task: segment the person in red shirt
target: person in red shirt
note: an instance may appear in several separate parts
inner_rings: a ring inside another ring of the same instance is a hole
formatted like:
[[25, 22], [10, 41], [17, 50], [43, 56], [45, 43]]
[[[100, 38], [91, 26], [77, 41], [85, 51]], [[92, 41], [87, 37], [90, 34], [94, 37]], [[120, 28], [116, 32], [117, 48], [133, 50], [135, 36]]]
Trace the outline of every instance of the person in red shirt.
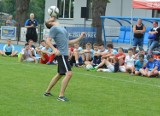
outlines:
[[123, 48], [120, 47], [118, 50], [118, 54], [115, 55], [115, 57], [119, 59], [119, 66], [125, 65], [124, 64], [126, 55], [125, 54]]

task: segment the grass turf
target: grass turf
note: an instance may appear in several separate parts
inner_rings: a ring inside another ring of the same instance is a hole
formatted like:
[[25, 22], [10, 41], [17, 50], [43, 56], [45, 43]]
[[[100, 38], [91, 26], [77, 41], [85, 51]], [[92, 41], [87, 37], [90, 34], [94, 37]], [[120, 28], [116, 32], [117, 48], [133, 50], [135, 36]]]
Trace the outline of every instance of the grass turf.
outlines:
[[5, 57], [0, 56], [0, 115], [3, 116], [61, 116], [160, 116], [160, 79], [156, 78], [144, 78], [137, 76], [130, 76], [129, 74], [121, 73], [109, 73], [93, 72], [87, 71], [82, 68], [73, 68], [73, 76], [66, 91], [66, 96], [71, 101], [67, 102], [61, 102], [56, 100], [59, 93], [61, 81], [51, 90], [54, 96], [50, 97], [44, 97], [43, 94], [49, 83], [53, 75], [56, 74], [57, 68], [56, 66], [50, 65], [51, 66], [46, 65], [30, 63], [18, 63], [17, 58]]

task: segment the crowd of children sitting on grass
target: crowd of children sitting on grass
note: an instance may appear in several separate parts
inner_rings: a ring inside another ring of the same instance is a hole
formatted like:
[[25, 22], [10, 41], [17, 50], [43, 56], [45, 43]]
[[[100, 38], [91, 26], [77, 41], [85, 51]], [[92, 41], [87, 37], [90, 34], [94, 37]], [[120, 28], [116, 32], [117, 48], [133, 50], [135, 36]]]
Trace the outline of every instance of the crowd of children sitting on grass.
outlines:
[[[129, 48], [127, 53], [124, 52], [123, 48], [118, 48], [118, 51], [113, 48], [113, 44], [108, 44], [107, 46], [107, 50], [104, 45], [105, 44], [93, 44], [93, 50], [92, 48], [92, 44], [90, 43], [86, 43], [84, 48], [80, 47], [78, 43], [71, 46], [70, 46], [68, 50], [69, 52], [69, 58], [71, 66], [79, 67], [79, 68], [88, 66], [89, 65], [91, 66], [90, 71], [107, 72], [126, 72], [130, 74], [131, 75], [139, 75], [149, 77], [156, 77], [160, 75], [160, 62], [157, 56], [151, 54], [147, 55], [143, 49], [142, 49], [135, 54], [132, 53], [134, 53], [132, 48]], [[39, 47], [35, 47], [32, 40], [29, 40], [29, 42], [25, 44], [20, 53], [14, 50], [14, 45], [11, 44], [11, 39], [7, 40], [7, 44], [4, 45], [3, 50], [0, 50], [0, 54], [3, 56], [18, 56], [19, 61], [22, 62], [26, 61], [27, 62], [32, 62], [50, 65], [51, 64], [56, 64], [56, 56], [54, 55], [54, 51], [50, 48], [49, 47], [45, 41], [46, 40], [42, 40], [40, 45]]]

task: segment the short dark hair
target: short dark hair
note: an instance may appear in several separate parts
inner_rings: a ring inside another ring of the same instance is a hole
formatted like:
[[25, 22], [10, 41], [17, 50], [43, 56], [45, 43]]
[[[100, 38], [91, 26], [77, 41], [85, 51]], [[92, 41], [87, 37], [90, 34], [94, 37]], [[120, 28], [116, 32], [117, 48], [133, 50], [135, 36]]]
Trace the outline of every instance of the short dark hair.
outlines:
[[30, 44], [26, 43], [25, 46], [29, 45]]
[[148, 59], [153, 58], [153, 55], [149, 55], [151, 54], [147, 55], [147, 60], [150, 60]]
[[128, 51], [132, 51], [133, 53], [133, 48], [129, 48]]
[[155, 21], [152, 23], [156, 23], [158, 26], [158, 21]]
[[108, 48], [112, 48], [113, 50], [113, 44], [108, 44], [107, 46]]
[[139, 58], [143, 58], [144, 60], [144, 56], [145, 55], [141, 54], [140, 53]]
[[103, 43], [99, 43], [98, 46], [104, 46], [104, 44]]

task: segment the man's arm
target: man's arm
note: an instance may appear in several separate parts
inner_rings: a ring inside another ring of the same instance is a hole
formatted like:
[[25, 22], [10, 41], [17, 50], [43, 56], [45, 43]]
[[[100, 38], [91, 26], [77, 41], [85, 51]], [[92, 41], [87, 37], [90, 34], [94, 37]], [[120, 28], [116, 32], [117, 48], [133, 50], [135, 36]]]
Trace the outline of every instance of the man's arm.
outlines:
[[136, 24], [133, 28], [133, 32], [136, 33], [144, 33], [146, 31], [146, 27], [144, 25], [142, 30], [136, 30]]
[[72, 40], [69, 40], [69, 44], [73, 44], [78, 42], [83, 39], [86, 35], [85, 31], [84, 33], [83, 31], [80, 36], [80, 37], [77, 38]]
[[143, 24], [143, 30], [142, 28], [141, 33], [144, 33], [146, 30], [146, 28]]
[[51, 41], [53, 39], [49, 37], [49, 39], [48, 37], [46, 42], [56, 55], [60, 55], [60, 53], [57, 49], [57, 48], [54, 47]]

